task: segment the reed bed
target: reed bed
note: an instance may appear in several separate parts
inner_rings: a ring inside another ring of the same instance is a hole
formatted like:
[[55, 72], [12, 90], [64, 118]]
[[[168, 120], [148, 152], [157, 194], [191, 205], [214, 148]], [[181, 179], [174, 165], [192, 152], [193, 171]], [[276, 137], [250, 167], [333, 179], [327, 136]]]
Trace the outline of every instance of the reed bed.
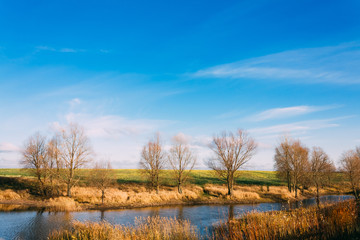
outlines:
[[341, 203], [323, 206], [320, 208], [315, 207], [309, 208], [303, 208], [290, 211], [279, 211], [260, 213], [252, 213], [247, 215], [243, 218], [235, 220], [231, 220], [225, 223], [220, 227], [216, 228], [212, 237], [214, 239], [248, 239], [246, 240], [261, 239], [350, 239], [348, 238], [360, 235], [358, 210], [355, 201], [347, 201]]
[[50, 199], [46, 201], [45, 206], [46, 206], [45, 209], [49, 211], [74, 211], [81, 210], [81, 208], [72, 198], [64, 197], [58, 197], [56, 198], [50, 198]]
[[175, 240], [186, 239], [190, 240], [194, 239], [198, 239], [196, 228], [191, 225], [189, 221], [160, 217], [149, 217], [145, 218], [139, 218], [135, 220], [135, 226], [113, 225], [107, 222], [95, 223], [86, 222], [88, 223], [75, 222], [71, 230], [56, 231], [51, 234], [48, 239], [53, 240], [70, 240], [74, 239], [85, 240], [129, 240], [158, 239], [169, 239]]

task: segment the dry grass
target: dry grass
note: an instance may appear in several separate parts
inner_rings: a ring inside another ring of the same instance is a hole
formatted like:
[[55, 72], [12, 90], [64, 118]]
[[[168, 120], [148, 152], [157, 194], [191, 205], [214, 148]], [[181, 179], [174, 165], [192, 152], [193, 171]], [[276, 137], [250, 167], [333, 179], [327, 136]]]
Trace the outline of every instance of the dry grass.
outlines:
[[[226, 201], [231, 199], [227, 194], [227, 187], [223, 185], [207, 184], [203, 187], [196, 185], [189, 185], [183, 188], [183, 193], [180, 195], [175, 187], [162, 187], [158, 194], [145, 188], [143, 185], [137, 185], [135, 184], [130, 187], [125, 185], [118, 188], [113, 187], [106, 190], [105, 199], [105, 205], [110, 206], [132, 206], [134, 205], [139, 206], [143, 205], [149, 206], [153, 205], [178, 203], [200, 201], [213, 201], [222, 200]], [[264, 198], [269, 198], [287, 201], [288, 200], [295, 200], [294, 193], [289, 193], [286, 187], [280, 186], [271, 186], [268, 192], [266, 187], [261, 188], [261, 186], [235, 186], [231, 200], [232, 201], [247, 203], [248, 202], [263, 202], [267, 200]], [[72, 191], [73, 198], [80, 203], [101, 204], [101, 192], [95, 188], [91, 187], [74, 187]], [[299, 192], [299, 199], [301, 196]]]
[[57, 198], [50, 198], [50, 199], [46, 201], [46, 210], [51, 211], [76, 211], [81, 210], [81, 208], [72, 198], [64, 197], [59, 197]]
[[[245, 187], [235, 186], [233, 192], [232, 200], [249, 202], [254, 201], [260, 200], [261, 198], [259, 194], [261, 188], [257, 187], [251, 187], [247, 186]], [[229, 198], [227, 195], [228, 191], [226, 186], [222, 185], [220, 185], [206, 184], [204, 187], [204, 191], [208, 193], [210, 195], [215, 197], [219, 197], [228, 199]]]
[[[105, 199], [105, 204], [110, 205], [121, 205], [144, 204], [150, 205], [152, 204], [178, 202], [186, 201], [190, 201], [198, 199], [201, 195], [203, 191], [202, 187], [196, 186], [190, 186], [183, 189], [183, 194], [178, 194], [176, 188], [171, 188], [163, 189], [157, 194], [153, 191], [149, 192], [146, 188], [140, 185], [141, 186], [135, 186], [132, 188], [122, 188], [122, 190], [115, 188], [110, 188], [106, 190]], [[101, 204], [101, 195], [100, 191], [95, 188], [89, 187], [74, 187], [72, 191], [73, 198], [77, 201], [82, 203]]]
[[25, 205], [20, 205], [4, 204], [0, 204], [0, 211], [4, 211], [5, 212], [10, 211], [27, 210], [29, 209], [29, 206]]
[[192, 226], [189, 221], [184, 221], [173, 219], [158, 217], [148, 217], [146, 218], [140, 218], [135, 220], [135, 226], [131, 227], [120, 225], [116, 225], [114, 226], [106, 222], [98, 223], [86, 223], [76, 222], [71, 230], [56, 231], [51, 234], [48, 239], [53, 240], [66, 240], [75, 239], [98, 240], [125, 240], [162, 239], [198, 239], [195, 227]]
[[320, 209], [315, 207], [306, 209], [305, 208], [289, 211], [280, 211], [261, 213], [253, 213], [248, 215], [241, 219], [228, 222], [221, 227], [217, 228], [213, 236], [214, 239], [245, 239], [249, 240], [256, 239], [345, 239], [355, 233], [359, 233], [359, 222], [356, 205], [354, 201], [348, 201], [346, 202], [324, 206]]
[[0, 190], [0, 200], [16, 200], [23, 199], [21, 200], [28, 199], [30, 197], [30, 193], [29, 195], [28, 191], [24, 190], [15, 191], [10, 189], [5, 189], [7, 190]]
[[[294, 191], [290, 193], [288, 190], [288, 188], [283, 186], [272, 186], [269, 188], [269, 192], [266, 193], [273, 195], [277, 198], [285, 200], [296, 200], [295, 197], [295, 193]], [[301, 198], [301, 194], [299, 190], [298, 195], [298, 197]]]

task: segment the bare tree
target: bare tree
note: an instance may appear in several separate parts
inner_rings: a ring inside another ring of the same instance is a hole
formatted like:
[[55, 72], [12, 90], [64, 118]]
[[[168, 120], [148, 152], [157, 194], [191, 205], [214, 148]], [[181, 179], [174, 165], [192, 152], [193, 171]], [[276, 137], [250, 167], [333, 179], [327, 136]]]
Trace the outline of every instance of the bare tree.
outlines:
[[284, 179], [287, 183], [288, 189], [290, 193], [291, 191], [291, 177], [290, 158], [291, 140], [289, 140], [289, 138], [285, 136], [281, 142], [278, 147], [275, 148], [275, 158], [274, 156], [275, 163], [274, 167], [277, 172], [278, 176], [282, 179]]
[[140, 163], [140, 167], [144, 172], [147, 177], [150, 181], [151, 185], [156, 191], [156, 193], [159, 193], [159, 187], [160, 183], [159, 178], [160, 170], [164, 169], [165, 161], [165, 154], [163, 150], [162, 146], [160, 142], [160, 138], [159, 134], [156, 134], [156, 136], [154, 140], [150, 141], [144, 146], [142, 150]]
[[63, 166], [63, 170], [62, 177], [67, 186], [67, 196], [71, 197], [71, 188], [78, 182], [77, 171], [78, 169], [84, 166], [91, 161], [92, 149], [90, 145], [89, 140], [85, 134], [83, 128], [76, 124], [69, 124], [66, 128], [62, 130], [62, 144], [61, 159]]
[[283, 141], [280, 144], [275, 150], [275, 168], [278, 172], [279, 176], [286, 179], [288, 184], [289, 192], [292, 187], [295, 192], [295, 198], [297, 198], [299, 186], [305, 182], [307, 174], [309, 170], [308, 151], [306, 147], [302, 145], [300, 141], [295, 141], [285, 137]]
[[359, 196], [360, 176], [360, 152], [358, 147], [355, 151], [351, 150], [347, 151], [348, 152], [343, 153], [341, 160], [342, 171], [345, 173], [351, 185], [352, 190], [356, 200], [359, 200]]
[[319, 147], [314, 147], [311, 154], [310, 167], [310, 177], [311, 181], [316, 188], [316, 200], [318, 208], [320, 206], [319, 191], [320, 188], [325, 185], [334, 168], [333, 164], [326, 153]]
[[234, 135], [232, 132], [224, 132], [220, 135], [214, 137], [212, 142], [211, 147], [215, 154], [215, 158], [210, 159], [208, 163], [209, 168], [213, 169], [220, 179], [225, 180], [227, 184], [228, 190], [228, 195], [232, 196], [233, 192], [234, 181], [238, 174], [238, 170], [247, 162], [249, 161], [255, 152], [257, 146], [255, 142], [246, 132], [242, 130], [238, 130]]
[[49, 159], [48, 164], [49, 162], [49, 173], [50, 183], [53, 187], [53, 181], [58, 179], [60, 175], [60, 170], [62, 169], [61, 158], [61, 144], [62, 146], [61, 139], [61, 135], [57, 132], [49, 142], [48, 141], [47, 148], [47, 154]]
[[295, 192], [295, 197], [296, 199], [298, 195], [298, 191], [299, 187], [304, 180], [306, 180], [306, 175], [309, 169], [308, 152], [310, 151], [306, 147], [302, 145], [302, 143], [298, 140], [293, 143], [291, 147], [290, 167], [292, 171], [291, 177], [292, 179], [292, 184], [294, 188]]
[[105, 194], [106, 189], [110, 187], [113, 183], [114, 181], [113, 176], [114, 178], [114, 172], [110, 163], [111, 162], [99, 162], [95, 164], [95, 165], [89, 176], [91, 184], [100, 190], [102, 195], [101, 194], [102, 204], [104, 204]]
[[182, 194], [182, 186], [188, 179], [190, 173], [194, 166], [196, 162], [196, 159], [188, 146], [178, 141], [171, 147], [171, 148], [169, 152], [168, 159], [170, 165], [173, 171], [173, 175], [178, 187], [178, 192]]
[[22, 157], [23, 157], [21, 162], [23, 166], [27, 168], [36, 176], [39, 186], [41, 194], [46, 194], [45, 190], [45, 186], [46, 180], [48, 173], [48, 158], [46, 148], [46, 137], [39, 133], [35, 133], [35, 134], [28, 138], [24, 145], [22, 152]]

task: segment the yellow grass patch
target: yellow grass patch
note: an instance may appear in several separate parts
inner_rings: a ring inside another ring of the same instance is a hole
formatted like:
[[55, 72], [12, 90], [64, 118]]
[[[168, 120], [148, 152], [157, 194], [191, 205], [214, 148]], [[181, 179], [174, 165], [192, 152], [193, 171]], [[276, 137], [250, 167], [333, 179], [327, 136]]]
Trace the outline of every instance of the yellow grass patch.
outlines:
[[78, 205], [72, 198], [64, 197], [59, 197], [57, 198], [50, 198], [50, 199], [46, 201], [46, 206], [47, 210], [52, 211], [74, 211], [81, 210], [81, 209]]

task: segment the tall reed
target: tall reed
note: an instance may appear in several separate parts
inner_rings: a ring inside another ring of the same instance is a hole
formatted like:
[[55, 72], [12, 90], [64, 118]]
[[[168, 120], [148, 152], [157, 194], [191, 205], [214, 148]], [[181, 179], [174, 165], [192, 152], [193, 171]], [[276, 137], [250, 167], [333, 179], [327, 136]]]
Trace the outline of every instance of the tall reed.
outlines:
[[347, 239], [349, 237], [360, 233], [359, 224], [359, 220], [356, 203], [353, 201], [348, 201], [331, 205], [322, 206], [320, 209], [316, 207], [308, 208], [304, 208], [288, 211], [277, 211], [261, 213], [251, 213], [240, 219], [227, 221], [226, 223], [215, 229], [212, 239], [245, 239], [249, 240], [258, 239], [336, 239]]
[[48, 239], [53, 240], [71, 240], [75, 239], [88, 240], [131, 240], [158, 239], [173, 239], [175, 240], [186, 239], [190, 240], [199, 239], [195, 227], [191, 225], [189, 221], [166, 218], [157, 216], [155, 217], [139, 218], [135, 220], [135, 226], [113, 225], [107, 222], [95, 223], [86, 222], [88, 223], [75, 222], [71, 230], [56, 231], [51, 234]]

